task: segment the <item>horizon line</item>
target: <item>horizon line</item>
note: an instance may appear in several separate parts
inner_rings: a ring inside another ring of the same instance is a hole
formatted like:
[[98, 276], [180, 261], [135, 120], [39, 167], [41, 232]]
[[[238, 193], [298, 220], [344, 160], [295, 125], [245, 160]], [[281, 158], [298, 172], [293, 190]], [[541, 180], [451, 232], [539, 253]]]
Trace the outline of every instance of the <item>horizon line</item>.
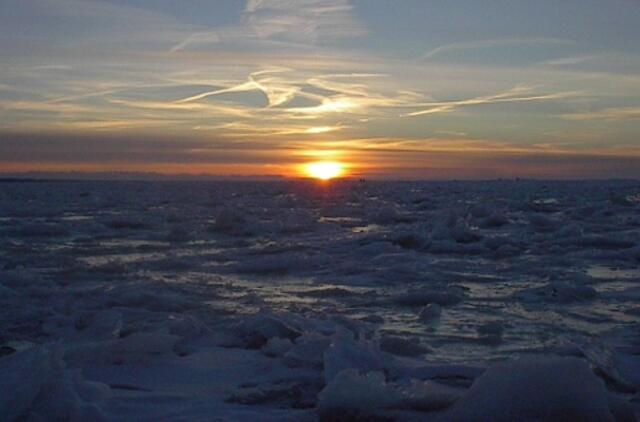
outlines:
[[[67, 171], [59, 172], [30, 171], [22, 172], [4, 172], [0, 170], [0, 182], [9, 182], [14, 181], [18, 182], [75, 181], [139, 181], [143, 182], [166, 181], [281, 181], [318, 181], [311, 177], [297, 176], [249, 174], [245, 175], [226, 175], [202, 173], [197, 174], [183, 173], [137, 172], [116, 171], [110, 172]], [[479, 177], [437, 177], [411, 178], [352, 175], [333, 178], [332, 182], [357, 181], [390, 182], [452, 182], [457, 181], [472, 182], [505, 181], [583, 182], [596, 181], [627, 181], [640, 182], [640, 178], [626, 177], [560, 177], [556, 175], [547, 177], [519, 176]], [[326, 180], [318, 183], [326, 183]]]

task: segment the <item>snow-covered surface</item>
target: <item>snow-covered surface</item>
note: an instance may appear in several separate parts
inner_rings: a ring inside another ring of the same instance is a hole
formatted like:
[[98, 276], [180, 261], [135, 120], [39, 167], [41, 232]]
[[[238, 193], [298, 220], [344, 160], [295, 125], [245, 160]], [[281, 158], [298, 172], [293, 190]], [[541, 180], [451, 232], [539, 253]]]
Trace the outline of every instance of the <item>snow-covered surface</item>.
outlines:
[[640, 181], [544, 182], [527, 181], [390, 183], [345, 181], [325, 184], [292, 180], [288, 182], [57, 182], [0, 183], [0, 413], [2, 419], [129, 420], [345, 420], [349, 418], [403, 420], [633, 420], [640, 410]]

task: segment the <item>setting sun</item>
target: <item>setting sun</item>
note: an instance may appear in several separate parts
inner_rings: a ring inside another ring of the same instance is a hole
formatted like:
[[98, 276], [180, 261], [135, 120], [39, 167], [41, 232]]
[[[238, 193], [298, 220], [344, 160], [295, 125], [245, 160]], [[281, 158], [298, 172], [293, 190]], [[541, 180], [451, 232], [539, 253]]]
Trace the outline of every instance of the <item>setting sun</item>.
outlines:
[[344, 172], [344, 167], [341, 163], [330, 161], [326, 161], [322, 162], [316, 162], [305, 165], [305, 173], [310, 177], [322, 180], [327, 180], [335, 178], [341, 176]]

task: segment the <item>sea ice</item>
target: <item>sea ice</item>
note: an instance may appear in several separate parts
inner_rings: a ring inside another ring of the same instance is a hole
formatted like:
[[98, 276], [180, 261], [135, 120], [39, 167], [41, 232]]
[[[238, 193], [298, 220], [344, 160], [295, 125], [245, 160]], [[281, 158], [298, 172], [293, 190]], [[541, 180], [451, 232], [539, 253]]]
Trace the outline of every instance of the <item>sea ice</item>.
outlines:
[[640, 244], [638, 237], [640, 203], [634, 200], [640, 190], [638, 181], [543, 182], [502, 180], [483, 182], [335, 182], [321, 185], [299, 181], [190, 183], [90, 182], [0, 184], [0, 419], [37, 420], [53, 419], [140, 421], [165, 420], [279, 420], [301, 421], [352, 416], [376, 420], [498, 420], [513, 417], [635, 420], [640, 414], [637, 397], [640, 380], [638, 316]]
[[491, 367], [475, 381], [470, 390], [457, 402], [446, 416], [447, 421], [504, 421], [527, 420], [562, 421], [613, 421], [614, 419], [609, 407], [607, 392], [603, 382], [596, 377], [584, 361], [576, 358], [546, 357], [548, 358], [524, 358]]

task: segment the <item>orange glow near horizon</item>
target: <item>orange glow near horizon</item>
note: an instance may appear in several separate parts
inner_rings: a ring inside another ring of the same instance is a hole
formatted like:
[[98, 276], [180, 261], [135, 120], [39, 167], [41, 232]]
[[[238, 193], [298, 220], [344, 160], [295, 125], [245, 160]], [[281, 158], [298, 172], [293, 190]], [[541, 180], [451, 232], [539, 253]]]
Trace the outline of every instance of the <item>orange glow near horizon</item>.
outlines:
[[329, 180], [341, 176], [345, 173], [345, 169], [344, 165], [338, 162], [332, 161], [321, 161], [307, 164], [304, 167], [304, 173], [308, 176], [316, 179], [323, 180]]

